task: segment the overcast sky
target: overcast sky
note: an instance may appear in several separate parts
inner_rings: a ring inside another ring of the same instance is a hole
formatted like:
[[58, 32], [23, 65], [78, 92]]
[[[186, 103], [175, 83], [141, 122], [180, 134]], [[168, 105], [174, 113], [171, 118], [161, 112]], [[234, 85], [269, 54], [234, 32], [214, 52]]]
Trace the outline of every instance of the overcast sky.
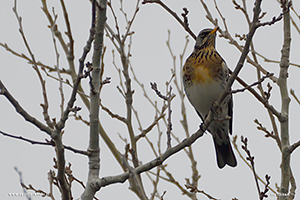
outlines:
[[[151, 101], [157, 101], [160, 109], [163, 102], [150, 89], [150, 82], [156, 82], [161, 91], [165, 93], [165, 82], [171, 78], [172, 59], [166, 44], [169, 29], [171, 33], [171, 46], [176, 59], [176, 71], [180, 70], [179, 56], [182, 52], [188, 34], [171, 15], [156, 4], [142, 5], [131, 30], [135, 32], [132, 38], [131, 63], [138, 79], [144, 84]], [[55, 151], [50, 147], [32, 145], [23, 141], [0, 136], [1, 180], [0, 199], [18, 199], [18, 197], [8, 197], [8, 193], [22, 193], [18, 175], [14, 170], [15, 166], [22, 172], [25, 184], [31, 184], [36, 188], [49, 192], [47, 173], [52, 168]], [[248, 137], [250, 150], [255, 157], [255, 165], [258, 175], [263, 178], [268, 173], [271, 177], [271, 187], [275, 189], [275, 183], [280, 184], [280, 152], [274, 140], [264, 137], [263, 133], [257, 130], [253, 119], [258, 119], [270, 132], [272, 127], [266, 110], [250, 93], [245, 92], [234, 95], [234, 123], [233, 134], [238, 136], [238, 143], [240, 148], [240, 135]], [[235, 197], [239, 199], [258, 199], [256, 188], [252, 173], [235, 151], [239, 165], [235, 168], [226, 167], [220, 170], [217, 166], [212, 138], [208, 133], [193, 144], [193, 150], [200, 176], [198, 188], [217, 198], [228, 199]], [[0, 52], [1, 68], [0, 79], [28, 113], [43, 122], [42, 110], [39, 104], [43, 102], [40, 84], [36, 74], [30, 65], [24, 60], [16, 57], [1, 47]], [[50, 30], [47, 28], [48, 22], [43, 12], [39, 1], [18, 1], [18, 11], [22, 19], [24, 31], [37, 61], [53, 66], [56, 62]], [[74, 1], [66, 0], [75, 44], [75, 63], [76, 67], [89, 34], [91, 5], [88, 0]], [[0, 95], [0, 130], [18, 136], [43, 141], [49, 137], [24, 120], [4, 97]], [[111, 84], [105, 85], [101, 94], [102, 104], [124, 117], [126, 113], [124, 100], [116, 88], [119, 83], [119, 76], [112, 63], [112, 53], [113, 45], [109, 39], [105, 38], [106, 51], [104, 76], [111, 77]], [[14, 0], [0, 2], [0, 42], [5, 43], [16, 52], [28, 55], [18, 30], [18, 24], [12, 9]], [[253, 39], [256, 51], [270, 59], [278, 61], [283, 40], [282, 21], [272, 26], [261, 27]], [[196, 35], [203, 28], [214, 27], [205, 17], [205, 11], [198, 0], [180, 1], [167, 0], [163, 1], [180, 16], [183, 6], [189, 10], [189, 25]], [[63, 138], [64, 144], [84, 150], [88, 147], [88, 127], [71, 117], [67, 122]], [[247, 34], [248, 26], [242, 13], [234, 8], [231, 1], [217, 1], [220, 9], [226, 20], [230, 35]], [[180, 184], [184, 185], [185, 179], [191, 177], [190, 161], [183, 151], [167, 159], [168, 169]], [[152, 123], [155, 115], [154, 109], [143, 96], [143, 91], [133, 80], [134, 98], [133, 105], [138, 112], [143, 128]], [[120, 152], [124, 152], [124, 142], [119, 138], [118, 133], [124, 138], [129, 139], [126, 127], [120, 122], [109, 117], [105, 112], [101, 112], [100, 117], [105, 130], [112, 139]], [[128, 188], [130, 184], [126, 183], [117, 184], [101, 189], [96, 196], [108, 199], [138, 199]], [[57, 82], [49, 78], [43, 73], [49, 97], [49, 114], [59, 120], [60, 112], [60, 97]], [[122, 171], [103, 141], [101, 141], [101, 176], [119, 175]], [[217, 37], [216, 48], [226, 61], [229, 68], [233, 70], [241, 53], [223, 38]], [[73, 174], [85, 183], [87, 178], [88, 158], [66, 151], [66, 161], [72, 163]], [[173, 83], [173, 92], [177, 95], [172, 104], [173, 133], [182, 141], [185, 136], [183, 129], [179, 122], [181, 118], [180, 101], [178, 94]], [[290, 113], [290, 139], [291, 143], [299, 140], [299, 115], [300, 107], [291, 96]], [[186, 199], [175, 186], [162, 180], [159, 185], [160, 194], [167, 191], [164, 199]], [[280, 14], [280, 6], [275, 0], [263, 1], [262, 8], [266, 14], [262, 21], [267, 21]], [[300, 95], [300, 69], [291, 65], [289, 72], [288, 87]], [[191, 105], [185, 100], [190, 133], [196, 132], [201, 122]], [[292, 26], [292, 41], [290, 62], [300, 64], [299, 50], [299, 34]], [[140, 160], [145, 163], [155, 158], [153, 153], [146, 141], [141, 140], [138, 146]], [[247, 62], [239, 75], [249, 84], [257, 81], [255, 68]], [[296, 150], [290, 159], [296, 183], [299, 183], [300, 175], [300, 151]], [[270, 103], [280, 110], [280, 100], [278, 86], [267, 79], [263, 85], [270, 83], [273, 87]], [[58, 18], [59, 29], [62, 33], [66, 30], [59, 2], [49, 2], [49, 11], [54, 5]], [[278, 78], [279, 68], [278, 64], [267, 63], [259, 59], [260, 64]], [[225, 28], [211, 0], [206, 2], [214, 18], [218, 18], [221, 30]], [[124, 32], [124, 19], [119, 11], [119, 2], [114, 0], [113, 5], [119, 18], [120, 29]], [[136, 2], [124, 1], [124, 9], [131, 18]], [[75, 104], [83, 108], [79, 114], [88, 121], [88, 113], [79, 97]], [[73, 198], [79, 198], [83, 190], [76, 182], [73, 186]], [[60, 66], [67, 68], [66, 58], [59, 44]], [[152, 191], [152, 186], [146, 175], [142, 175], [148, 196]], [[184, 60], [189, 56], [195, 43], [189, 35], [189, 41]], [[158, 136], [158, 131], [156, 127], [148, 135], [155, 146]], [[108, 8], [108, 23], [113, 29], [116, 25]], [[247, 1], [248, 10], [252, 17], [253, 1]], [[65, 84], [64, 88], [66, 101], [70, 93], [70, 88]], [[294, 8], [300, 12], [299, 2], [293, 1]], [[116, 53], [116, 66], [121, 67], [119, 56]], [[88, 91], [88, 80], [83, 80], [82, 85]], [[242, 87], [236, 82], [233, 86], [234, 90]], [[206, 199], [203, 195], [198, 194], [198, 199]], [[166, 132], [165, 127], [161, 123], [161, 131]], [[298, 26], [300, 21], [292, 14]], [[56, 189], [55, 195], [59, 200], [59, 194]], [[162, 143], [167, 141], [164, 134]], [[172, 145], [177, 144], [173, 138]], [[237, 41], [243, 46], [243, 41]]]

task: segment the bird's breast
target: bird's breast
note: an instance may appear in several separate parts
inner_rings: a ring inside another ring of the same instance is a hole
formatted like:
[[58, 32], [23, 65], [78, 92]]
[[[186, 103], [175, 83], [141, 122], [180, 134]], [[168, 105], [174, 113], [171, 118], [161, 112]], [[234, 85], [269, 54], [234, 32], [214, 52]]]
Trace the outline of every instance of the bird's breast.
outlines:
[[186, 93], [189, 100], [196, 110], [204, 117], [208, 112], [212, 105], [219, 97], [223, 93], [226, 82], [227, 76], [226, 69], [226, 65], [221, 57], [212, 46], [202, 49], [195, 49], [193, 53], [188, 57], [185, 64], [182, 69], [182, 77]]

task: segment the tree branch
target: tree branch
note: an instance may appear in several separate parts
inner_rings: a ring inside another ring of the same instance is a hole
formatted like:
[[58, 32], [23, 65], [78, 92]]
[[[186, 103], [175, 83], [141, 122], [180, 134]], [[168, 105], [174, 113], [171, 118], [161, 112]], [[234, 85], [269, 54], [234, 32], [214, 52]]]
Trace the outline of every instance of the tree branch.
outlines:
[[38, 76], [40, 83], [41, 83], [42, 91], [44, 102], [41, 106], [43, 109], [43, 113], [44, 119], [47, 124], [50, 128], [54, 128], [54, 124], [55, 125], [50, 119], [50, 117], [48, 113], [48, 107], [49, 107], [48, 103], [48, 99], [46, 90], [45, 81], [42, 76], [37, 65], [37, 61], [36, 63], [35, 57], [30, 47], [25, 35], [22, 24], [22, 18], [18, 15], [17, 8], [17, 0], [15, 0], [14, 3], [13, 12], [14, 12], [18, 22], [19, 26], [19, 31], [21, 35], [23, 42], [33, 62], [33, 68], [36, 72]]
[[276, 142], [280, 150], [282, 149], [281, 146], [281, 141], [278, 134], [277, 134], [273, 132], [274, 131], [270, 132], [256, 119], [253, 121], [258, 125], [257, 128], [257, 129], [262, 131], [266, 133], [265, 137], [269, 137], [273, 138]]
[[292, 89], [290, 89], [290, 94], [292, 95], [299, 105], [300, 105], [300, 102], [297, 96], [296, 95], [294, 90]]
[[53, 131], [50, 127], [46, 126], [38, 120], [37, 119], [33, 117], [24, 110], [18, 102], [9, 92], [4, 85], [0, 79], [0, 95], [4, 95], [13, 106], [20, 115], [27, 121], [34, 125], [42, 131], [46, 133], [50, 136], [51, 136]]
[[[132, 172], [139, 174], [152, 169], [157, 166], [161, 165], [166, 159], [182, 150], [184, 148], [189, 146], [193, 143], [200, 137], [203, 135], [204, 131], [202, 131], [207, 128], [204, 124], [203, 130], [202, 130], [200, 129], [195, 133], [191, 135], [192, 136], [186, 139], [185, 139], [180, 143], [175, 146], [168, 149], [160, 156], [136, 168], [132, 169]], [[111, 176], [100, 178], [96, 180], [94, 180], [94, 184], [96, 185], [98, 190], [102, 187], [115, 183], [122, 183], [126, 181], [129, 177], [130, 175], [129, 171], [124, 173], [116, 176]]]
[[[11, 134], [6, 133], [2, 131], [0, 131], [1, 134], [8, 137], [17, 139], [25, 141], [31, 143], [33, 146], [34, 144], [50, 146], [55, 147], [55, 143], [52, 141], [50, 141], [46, 140], [46, 142], [42, 142], [29, 139], [25, 138], [21, 136], [15, 136]], [[87, 151], [79, 150], [74, 148], [70, 146], [65, 146], [64, 144], [64, 148], [71, 151], [75, 153], [78, 153], [84, 155], [89, 155], [91, 154]]]
[[241, 136], [241, 142], [243, 143], [242, 148], [246, 153], [247, 155], [246, 159], [250, 162], [252, 171], [254, 176], [254, 178], [256, 185], [258, 193], [259, 199], [262, 200], [264, 199], [262, 198], [269, 197], [265, 194], [268, 192], [269, 183], [270, 185], [269, 179], [270, 181], [270, 176], [266, 175], [265, 177], [267, 182], [265, 185], [265, 190], [261, 192], [258, 181], [258, 176], [255, 170], [254, 160], [254, 156], [252, 156], [249, 149], [248, 148], [248, 139]]
[[289, 148], [290, 144], [289, 137], [289, 109], [290, 99], [288, 95], [288, 91], [287, 82], [289, 63], [290, 47], [291, 40], [290, 21], [290, 15], [289, 10], [291, 3], [289, 0], [281, 0], [282, 9], [284, 14], [283, 19], [283, 23], [284, 39], [282, 48], [281, 52], [280, 71], [278, 80], [277, 84], [278, 84], [280, 91], [282, 105], [281, 103], [281, 112], [284, 117], [280, 122], [281, 134], [282, 159], [281, 164], [281, 178], [280, 193], [283, 194], [279, 196], [279, 200], [288, 200], [288, 194], [290, 178], [290, 153]]
[[160, 5], [162, 7], [178, 21], [184, 28], [192, 37], [193, 38], [196, 40], [196, 36], [189, 27], [187, 21], [187, 9], [185, 8], [183, 8], [183, 12], [184, 11], [182, 16], [184, 17], [184, 21], [182, 21], [174, 11], [173, 11], [165, 4], [160, 0], [145, 0], [141, 3], [143, 4], [150, 3], [156, 3]]
[[90, 102], [90, 126], [89, 143], [88, 150], [92, 153], [89, 157], [89, 167], [87, 184], [85, 189], [80, 198], [84, 200], [92, 199], [96, 192], [95, 188], [91, 181], [99, 177], [100, 167], [100, 158], [99, 135], [99, 103], [100, 99], [99, 97], [100, 93], [101, 79], [101, 73], [102, 71], [100, 61], [102, 57], [103, 49], [104, 27], [107, 19], [106, 14], [106, 10], [107, 0], [99, 0], [99, 7], [96, 7], [96, 0], [93, 0], [92, 5], [92, 26], [95, 30], [94, 35], [95, 39], [94, 42], [94, 51], [92, 59], [92, 63], [93, 69], [91, 77], [91, 81]]
[[22, 176], [22, 172], [17, 169], [19, 168], [15, 167], [14, 168], [16, 172], [17, 172], [19, 176], [19, 180], [21, 185], [26, 198], [29, 200], [31, 200], [31, 198], [27, 191], [27, 188], [24, 187], [24, 184]]
[[265, 79], [270, 77], [273, 76], [273, 73], [269, 73], [265, 76], [264, 76], [259, 80], [253, 83], [252, 84], [245, 87], [241, 89], [232, 90], [230, 93], [234, 93], [243, 92], [248, 89], [257, 85], [261, 84]]

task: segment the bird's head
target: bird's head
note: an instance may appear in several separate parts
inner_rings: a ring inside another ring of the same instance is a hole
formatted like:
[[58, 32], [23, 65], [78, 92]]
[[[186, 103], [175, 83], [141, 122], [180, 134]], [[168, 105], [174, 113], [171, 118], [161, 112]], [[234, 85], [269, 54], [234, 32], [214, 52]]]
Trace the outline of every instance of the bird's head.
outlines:
[[196, 41], [195, 48], [204, 48], [210, 46], [215, 46], [215, 42], [216, 32], [219, 28], [220, 27], [217, 27], [213, 29], [210, 28], [204, 29], [198, 34]]

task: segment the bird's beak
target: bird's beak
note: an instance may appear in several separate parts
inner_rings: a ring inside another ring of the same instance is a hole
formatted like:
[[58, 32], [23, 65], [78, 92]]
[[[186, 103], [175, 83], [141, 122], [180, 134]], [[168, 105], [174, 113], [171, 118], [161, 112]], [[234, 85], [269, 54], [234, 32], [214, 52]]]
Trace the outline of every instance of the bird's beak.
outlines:
[[215, 33], [219, 28], [220, 27], [217, 27], [213, 29], [209, 34], [210, 35]]

